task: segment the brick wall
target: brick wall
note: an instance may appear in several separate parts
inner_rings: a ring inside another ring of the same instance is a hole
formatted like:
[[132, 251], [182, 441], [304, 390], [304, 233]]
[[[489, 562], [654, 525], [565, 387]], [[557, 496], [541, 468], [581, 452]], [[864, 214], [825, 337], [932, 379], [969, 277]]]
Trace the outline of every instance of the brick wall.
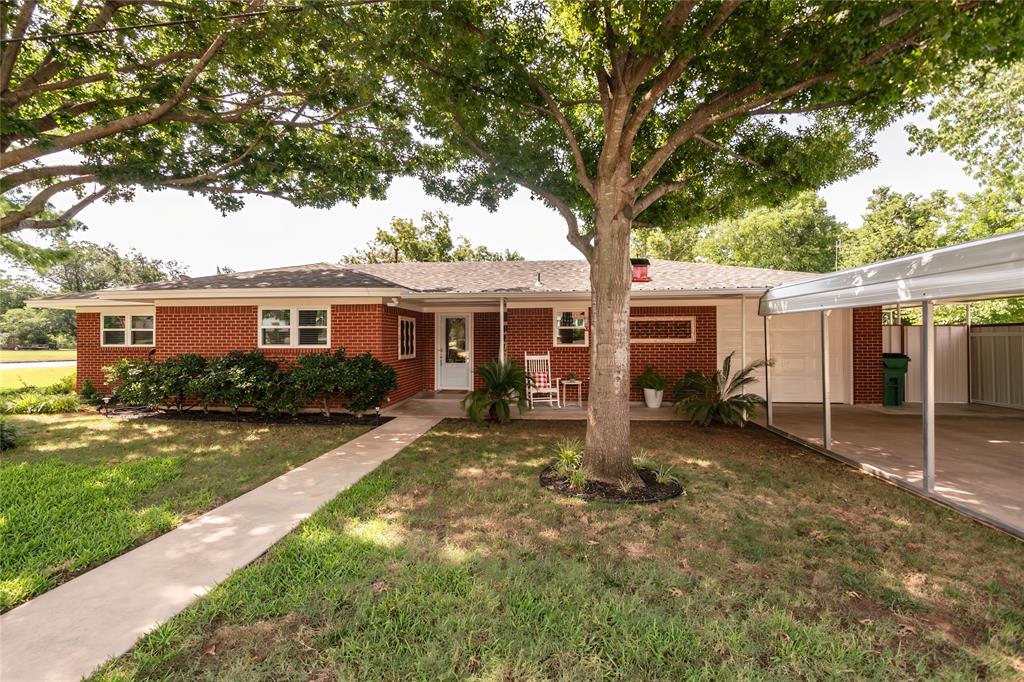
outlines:
[[883, 351], [882, 340], [882, 323], [883, 317], [881, 306], [852, 309], [853, 397], [854, 404], [881, 404], [883, 395], [883, 380], [881, 362], [881, 356]]
[[[247, 351], [258, 347], [258, 307], [249, 305], [233, 306], [156, 306], [156, 349], [148, 347], [101, 347], [100, 342], [100, 313], [78, 313], [78, 388], [88, 378], [99, 391], [110, 391], [104, 382], [102, 368], [122, 358], [146, 358], [152, 351], [154, 359], [161, 360], [186, 352], [198, 353], [210, 357], [220, 356], [234, 350]], [[375, 304], [331, 305], [331, 349], [342, 347], [351, 355], [369, 352], [397, 369], [399, 387], [389, 398], [389, 403], [406, 398], [425, 388], [433, 388], [433, 315]], [[398, 360], [397, 318], [399, 314], [415, 318], [417, 322], [417, 351], [415, 359]], [[320, 348], [263, 348], [263, 352], [269, 358], [286, 365], [299, 355], [324, 350]]]
[[[670, 379], [670, 384], [691, 369], [715, 371], [717, 360], [716, 308], [712, 306], [659, 306], [634, 306], [631, 310], [632, 317], [657, 316], [694, 316], [696, 342], [683, 344], [631, 344], [630, 375], [634, 380], [649, 363]], [[568, 372], [574, 372], [583, 383], [582, 387], [585, 400], [589, 390], [589, 348], [557, 346], [553, 345], [553, 310], [549, 308], [512, 308], [507, 311], [507, 333], [508, 357], [518, 363], [523, 364], [525, 354], [551, 354], [553, 378], [565, 377]], [[629, 399], [638, 401], [642, 399], [642, 391], [632, 387]]]
[[153, 349], [149, 347], [102, 347], [100, 343], [100, 313], [90, 312], [78, 312], [77, 317], [77, 390], [81, 391], [84, 381], [89, 380], [97, 390], [104, 392], [109, 390], [104, 381], [103, 367], [110, 365], [123, 358], [145, 359]]
[[[384, 306], [381, 327], [383, 346], [378, 356], [386, 363], [396, 368], [398, 379], [398, 388], [390, 395], [389, 402], [395, 402], [409, 397], [425, 389], [434, 389], [434, 314]], [[398, 360], [398, 320], [400, 316], [416, 319], [416, 351], [415, 358]]]
[[483, 388], [483, 381], [474, 368], [497, 359], [499, 351], [499, 313], [478, 313], [473, 313], [473, 353], [474, 375], [474, 388]]

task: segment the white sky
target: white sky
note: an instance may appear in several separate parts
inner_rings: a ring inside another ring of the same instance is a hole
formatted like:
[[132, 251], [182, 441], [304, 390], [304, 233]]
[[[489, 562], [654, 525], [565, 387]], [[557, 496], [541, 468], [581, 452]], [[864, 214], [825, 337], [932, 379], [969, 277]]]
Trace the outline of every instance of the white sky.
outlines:
[[[454, 232], [493, 249], [515, 249], [529, 259], [573, 259], [581, 256], [566, 240], [564, 223], [555, 212], [522, 191], [493, 214], [477, 206], [464, 207], [444, 203], [424, 193], [416, 179], [395, 180], [385, 201], [365, 201], [357, 206], [340, 205], [328, 210], [297, 208], [282, 200], [263, 197], [247, 198], [245, 209], [222, 217], [204, 198], [177, 191], [139, 192], [132, 203], [94, 204], [77, 216], [90, 228], [74, 238], [101, 243], [111, 242], [123, 251], [133, 248], [151, 257], [176, 260], [187, 266], [194, 277], [213, 273], [218, 265], [246, 270], [325, 261], [333, 262], [363, 245], [393, 217], [417, 218], [425, 210], [445, 210], [451, 217]], [[940, 188], [953, 192], [974, 191], [978, 188], [956, 161], [943, 154], [907, 156], [909, 146], [904, 128], [907, 120], [896, 123], [877, 137], [875, 149], [880, 161], [876, 167], [821, 191], [833, 213], [851, 226], [858, 226], [871, 190], [886, 184], [901, 192], [927, 193]], [[55, 203], [60, 209], [72, 202], [69, 197]]]

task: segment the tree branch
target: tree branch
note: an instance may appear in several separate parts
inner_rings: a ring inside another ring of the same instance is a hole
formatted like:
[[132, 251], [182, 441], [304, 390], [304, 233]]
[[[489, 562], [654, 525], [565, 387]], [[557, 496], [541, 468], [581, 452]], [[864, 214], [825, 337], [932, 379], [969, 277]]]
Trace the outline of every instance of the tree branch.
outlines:
[[6, 226], [6, 217], [3, 221], [4, 225], [0, 227], [0, 234], [9, 234], [13, 232], [28, 229], [41, 230], [61, 227], [71, 220], [82, 210], [110, 192], [111, 187], [105, 187], [83, 198], [56, 218], [43, 220], [27, 219], [22, 220], [13, 226]]
[[66, 175], [80, 175], [93, 174], [94, 170], [90, 166], [80, 165], [61, 165], [57, 166], [41, 166], [33, 167], [9, 174], [0, 179], [0, 193], [5, 193], [22, 185], [40, 180], [60, 177]]
[[628, 148], [633, 142], [643, 123], [669, 88], [680, 78], [705, 44], [744, 0], [725, 0], [712, 20], [705, 26], [692, 50], [676, 55], [670, 63], [658, 76], [644, 95], [631, 115], [624, 130], [621, 144]]
[[11, 37], [15, 40], [6, 44], [3, 48], [0, 60], [0, 92], [6, 92], [9, 87], [11, 78], [16, 61], [21, 49], [22, 43], [20, 39], [24, 37], [37, 4], [35, 0], [23, 0], [17, 19], [12, 30]]
[[547, 111], [557, 122], [570, 147], [575, 163], [577, 179], [592, 198], [594, 194], [593, 183], [588, 175], [583, 155], [577, 139], [566, 117], [550, 94], [535, 76], [529, 75], [528, 81], [532, 88], [540, 94], [547, 106]]
[[[12, 231], [11, 226], [16, 225], [27, 219], [31, 218], [45, 210], [48, 202], [56, 194], [92, 181], [96, 179], [96, 175], [87, 175], [62, 181], [47, 187], [39, 192], [30, 202], [20, 209], [9, 213], [0, 219], [0, 234]], [[24, 229], [19, 227], [14, 229]]]
[[634, 219], [653, 204], [665, 196], [680, 189], [686, 185], [687, 180], [685, 179], [663, 183], [656, 186], [650, 190], [647, 194], [640, 198], [634, 203], [633, 210], [633, 217]]
[[[97, 126], [48, 141], [45, 145], [40, 144], [27, 146], [5, 154], [0, 164], [0, 169], [8, 168], [46, 155], [73, 148], [80, 145], [155, 122], [167, 114], [184, 99], [191, 87], [227, 41], [228, 32], [224, 31], [212, 42], [170, 98], [159, 106]], [[250, 4], [250, 9], [256, 4], [257, 0]]]
[[544, 189], [520, 175], [499, 160], [468, 132], [455, 112], [449, 112], [452, 117], [453, 125], [467, 145], [482, 159], [501, 170], [513, 181], [541, 197], [561, 214], [567, 225], [568, 230], [567, 239], [589, 260], [592, 254], [593, 248], [588, 238], [580, 232], [578, 220], [568, 204], [554, 193]]

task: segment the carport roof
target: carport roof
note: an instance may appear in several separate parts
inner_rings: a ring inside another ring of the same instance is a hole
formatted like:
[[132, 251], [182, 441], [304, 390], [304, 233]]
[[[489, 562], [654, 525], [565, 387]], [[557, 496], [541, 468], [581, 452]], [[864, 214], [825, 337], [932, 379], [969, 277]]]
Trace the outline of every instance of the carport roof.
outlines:
[[967, 301], [1024, 294], [1024, 230], [1006, 234], [820, 276], [772, 288], [760, 300], [760, 315], [767, 315], [927, 301]]

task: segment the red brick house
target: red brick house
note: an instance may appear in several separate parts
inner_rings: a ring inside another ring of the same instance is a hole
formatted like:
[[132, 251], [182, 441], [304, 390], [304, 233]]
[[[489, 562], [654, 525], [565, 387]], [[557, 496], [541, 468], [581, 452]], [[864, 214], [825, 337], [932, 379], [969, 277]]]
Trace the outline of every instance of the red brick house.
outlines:
[[[104, 391], [102, 368], [123, 357], [164, 359], [188, 351], [214, 356], [234, 350], [260, 349], [269, 357], [286, 362], [301, 353], [343, 347], [351, 354], [369, 351], [398, 370], [398, 387], [389, 400], [390, 404], [429, 390], [466, 390], [481, 383], [473, 368], [503, 354], [521, 364], [525, 355], [550, 353], [554, 378], [571, 372], [581, 379], [586, 400], [590, 338], [588, 265], [583, 261], [522, 261], [508, 262], [404, 263], [361, 265], [316, 264], [194, 278], [34, 300], [32, 306], [74, 308], [78, 315], [78, 383], [88, 380]], [[747, 362], [765, 356], [764, 320], [758, 316], [758, 299], [772, 287], [811, 276], [806, 273], [654, 260], [646, 276], [636, 270], [632, 294], [630, 374], [637, 376], [648, 363], [674, 379], [691, 369], [714, 370], [731, 351]], [[829, 317], [831, 394], [838, 403], [880, 403], [881, 308], [836, 311]], [[795, 402], [820, 400], [820, 334], [817, 314], [782, 315], [770, 328], [773, 400]]]

